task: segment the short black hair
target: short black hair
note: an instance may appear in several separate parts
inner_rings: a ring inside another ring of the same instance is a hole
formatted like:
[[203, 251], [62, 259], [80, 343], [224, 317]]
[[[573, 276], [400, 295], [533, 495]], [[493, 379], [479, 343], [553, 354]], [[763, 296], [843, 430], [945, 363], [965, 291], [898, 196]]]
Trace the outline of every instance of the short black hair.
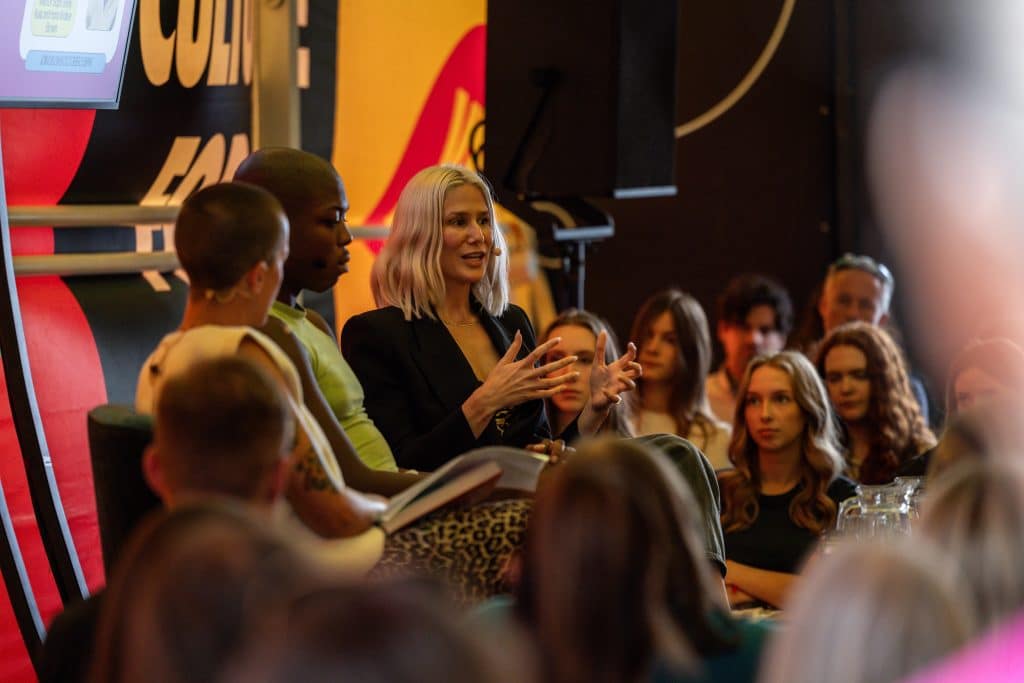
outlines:
[[198, 191], [183, 203], [176, 222], [175, 233], [175, 246], [178, 257], [194, 288], [218, 291], [235, 285], [249, 269], [262, 260], [269, 260], [286, 232], [287, 220], [280, 202], [267, 190], [247, 183], [233, 182], [216, 184]]
[[787, 290], [776, 281], [760, 274], [746, 273], [732, 278], [717, 300], [717, 311], [718, 321], [733, 325], [743, 325], [752, 308], [763, 305], [771, 306], [775, 314], [775, 328], [784, 335], [788, 335], [793, 326], [793, 306]]

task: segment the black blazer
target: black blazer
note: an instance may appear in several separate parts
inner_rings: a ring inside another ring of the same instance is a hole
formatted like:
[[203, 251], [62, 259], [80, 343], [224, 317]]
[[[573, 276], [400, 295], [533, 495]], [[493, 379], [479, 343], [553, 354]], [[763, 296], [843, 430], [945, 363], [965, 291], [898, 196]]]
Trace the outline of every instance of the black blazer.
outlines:
[[[475, 438], [460, 406], [481, 383], [475, 376], [469, 363], [443, 324], [437, 320], [422, 318], [406, 321], [398, 307], [387, 307], [352, 317], [344, 327], [341, 340], [343, 354], [362, 384], [367, 412], [389, 443], [400, 467], [427, 471], [436, 469], [454, 457], [474, 448], [490, 445], [525, 446], [551, 436], [542, 400], [531, 401], [512, 408], [500, 432], [493, 418], [479, 437]], [[474, 302], [474, 311], [501, 357], [507, 351], [518, 329], [524, 340], [517, 358], [525, 357], [536, 345], [533, 329], [524, 311], [513, 305], [499, 318], [491, 315]]]

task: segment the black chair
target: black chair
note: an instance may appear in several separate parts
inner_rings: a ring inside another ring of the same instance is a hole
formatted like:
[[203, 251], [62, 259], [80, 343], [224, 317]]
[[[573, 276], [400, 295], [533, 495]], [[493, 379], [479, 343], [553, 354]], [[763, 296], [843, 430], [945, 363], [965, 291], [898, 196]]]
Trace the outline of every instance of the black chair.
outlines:
[[102, 553], [105, 571], [109, 575], [126, 540], [140, 520], [148, 513], [161, 507], [161, 503], [145, 481], [142, 469], [142, 457], [145, 449], [152, 439], [152, 416], [138, 414], [131, 407], [108, 404], [93, 408], [88, 415], [88, 435]]

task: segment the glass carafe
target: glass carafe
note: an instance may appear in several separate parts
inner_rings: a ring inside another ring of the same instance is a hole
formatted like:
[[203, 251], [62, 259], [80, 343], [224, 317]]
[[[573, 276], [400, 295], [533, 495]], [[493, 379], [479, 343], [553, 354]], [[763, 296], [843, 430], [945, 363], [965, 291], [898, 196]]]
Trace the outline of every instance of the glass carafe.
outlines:
[[892, 484], [886, 485], [858, 485], [857, 495], [842, 502], [837, 519], [837, 531], [839, 535], [861, 539], [866, 539], [906, 535], [910, 533], [911, 510], [903, 487]]
[[892, 484], [900, 489], [909, 507], [909, 511], [911, 519], [918, 519], [920, 510], [920, 501], [924, 491], [925, 477], [896, 477]]

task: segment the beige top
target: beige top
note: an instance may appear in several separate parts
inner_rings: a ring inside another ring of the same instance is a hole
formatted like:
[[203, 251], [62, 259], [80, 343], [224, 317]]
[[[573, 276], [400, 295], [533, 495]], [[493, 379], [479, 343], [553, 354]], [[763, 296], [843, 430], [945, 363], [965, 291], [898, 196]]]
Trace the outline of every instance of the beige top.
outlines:
[[[345, 488], [342, 472], [325, 433], [303, 402], [301, 383], [296, 368], [288, 357], [269, 337], [250, 327], [238, 326], [204, 325], [184, 331], [178, 330], [167, 335], [147, 359], [140, 372], [136, 395], [136, 411], [152, 415], [161, 388], [168, 378], [176, 376], [200, 361], [236, 354], [243, 341], [251, 340], [259, 344], [279, 368], [289, 389], [289, 403], [296, 418], [297, 426], [305, 432], [326, 474], [337, 490]], [[333, 556], [333, 564], [357, 572], [370, 567], [380, 558], [383, 548], [383, 534], [378, 528], [373, 528], [352, 538], [324, 540], [324, 546], [314, 551], [318, 557]], [[304, 526], [290, 506], [283, 503], [282, 508], [288, 520], [284, 525], [304, 529], [309, 537], [318, 538]]]
[[[682, 436], [699, 448], [705, 455], [715, 470], [730, 469], [734, 467], [728, 457], [728, 448], [731, 436], [731, 428], [729, 424], [715, 420], [703, 430], [700, 425], [695, 424], [691, 426], [688, 434]], [[645, 410], [641, 410], [634, 426], [639, 436], [660, 433], [676, 434], [677, 425], [675, 419], [670, 414]]]
[[705, 384], [707, 397], [710, 405], [711, 411], [716, 418], [731, 425], [734, 418], [737, 399], [730, 384], [729, 380], [724, 367], [708, 376]]

